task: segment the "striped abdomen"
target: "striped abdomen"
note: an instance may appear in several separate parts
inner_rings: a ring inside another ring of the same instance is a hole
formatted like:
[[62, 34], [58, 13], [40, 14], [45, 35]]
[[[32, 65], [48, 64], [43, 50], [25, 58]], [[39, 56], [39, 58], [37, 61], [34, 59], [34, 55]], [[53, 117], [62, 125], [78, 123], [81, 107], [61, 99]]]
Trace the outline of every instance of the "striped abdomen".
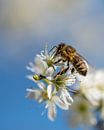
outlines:
[[86, 62], [81, 56], [76, 53], [73, 58], [72, 63], [75, 68], [79, 74], [84, 75], [82, 76], [86, 76], [88, 70], [88, 66]]

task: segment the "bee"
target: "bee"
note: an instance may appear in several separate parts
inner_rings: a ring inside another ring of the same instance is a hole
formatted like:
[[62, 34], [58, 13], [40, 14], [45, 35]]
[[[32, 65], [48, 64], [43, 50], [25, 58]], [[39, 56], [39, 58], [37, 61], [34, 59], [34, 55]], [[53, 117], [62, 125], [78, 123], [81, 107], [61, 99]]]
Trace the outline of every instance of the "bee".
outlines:
[[55, 46], [56, 50], [54, 54], [54, 57], [61, 56], [61, 59], [60, 59], [53, 64], [55, 64], [61, 61], [66, 62], [67, 62], [67, 68], [64, 69], [61, 73], [61, 74], [64, 73], [69, 69], [70, 65], [69, 63], [71, 63], [72, 64], [74, 68], [72, 68], [72, 72], [74, 72], [75, 69], [80, 75], [85, 76], [87, 75], [88, 69], [88, 65], [85, 59], [77, 52], [75, 48], [71, 46], [64, 43], [61, 43], [57, 46]]

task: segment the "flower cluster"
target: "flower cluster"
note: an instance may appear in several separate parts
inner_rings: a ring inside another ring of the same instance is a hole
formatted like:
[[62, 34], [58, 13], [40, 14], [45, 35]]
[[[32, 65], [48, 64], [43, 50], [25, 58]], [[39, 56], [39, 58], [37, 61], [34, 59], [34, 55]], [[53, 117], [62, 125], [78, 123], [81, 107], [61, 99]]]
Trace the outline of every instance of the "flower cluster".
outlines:
[[88, 74], [86, 78], [83, 81], [80, 86], [81, 93], [83, 93], [83, 94], [86, 98], [93, 106], [98, 108], [99, 107], [101, 111], [101, 116], [104, 120], [104, 79], [103, 81], [104, 74], [104, 70], [97, 70], [93, 72]]
[[69, 123], [72, 127], [76, 127], [82, 125], [83, 127], [88, 126], [93, 127], [97, 130], [103, 130], [104, 128], [104, 79], [103, 81], [104, 74], [104, 70], [93, 70], [95, 71], [90, 71], [80, 84], [80, 88], [79, 93], [78, 95], [74, 95], [74, 102], [71, 106], [68, 115], [69, 115], [68, 118]]
[[87, 126], [95, 125], [96, 124], [96, 120], [94, 116], [92, 111], [93, 109], [93, 108], [88, 101], [84, 98], [83, 97], [80, 93], [80, 96], [78, 96], [78, 95], [74, 97], [74, 102], [71, 106], [69, 111], [71, 112], [68, 113], [69, 119], [68, 117], [68, 121], [71, 126], [71, 127], [80, 126], [78, 125], [83, 125], [85, 128], [85, 124]]
[[[35, 88], [35, 87], [27, 89], [27, 97], [35, 100], [39, 103], [41, 103], [45, 104], [45, 109], [47, 109], [48, 117], [51, 121], [54, 121], [56, 117], [57, 113], [57, 107], [58, 107], [64, 110], [69, 110], [69, 116], [68, 120], [70, 125], [75, 127], [81, 125], [85, 127], [85, 125], [90, 126], [94, 126], [95, 128], [99, 130], [104, 128], [103, 126], [104, 120], [104, 79], [103, 81], [104, 74], [104, 70], [98, 70], [87, 73], [87, 76], [84, 77], [77, 73], [76, 70], [73, 72], [71, 71], [73, 67], [74, 66], [70, 63], [69, 62], [70, 66], [68, 70], [64, 72], [63, 70], [65, 70], [67, 66], [67, 63], [60, 60], [61, 56], [60, 55], [56, 56], [54, 52], [56, 50], [50, 51], [48, 52], [47, 46], [46, 46], [44, 51], [41, 51], [41, 53], [36, 55], [35, 60], [34, 58], [34, 63], [30, 62], [28, 66], [26, 68], [33, 73], [32, 75], [28, 75], [27, 78], [33, 81], [39, 87]], [[102, 127], [98, 127], [101, 125], [99, 125], [102, 121]], [[73, 104], [73, 100], [74, 98], [74, 102]], [[77, 85], [77, 90], [76, 88]], [[98, 117], [99, 114], [99, 119]]]
[[57, 113], [57, 109], [56, 108], [57, 106], [64, 110], [68, 110], [70, 105], [73, 103], [73, 99], [70, 94], [70, 86], [72, 86], [76, 81], [76, 76], [75, 74], [71, 74], [71, 72], [69, 71], [65, 73], [61, 74], [59, 72], [63, 69], [61, 68], [65, 67], [65, 63], [60, 62], [60, 63], [55, 64], [53, 63], [59, 59], [59, 57], [54, 57], [54, 53], [50, 51], [49, 53], [47, 48], [46, 46], [45, 50], [40, 53], [41, 54], [36, 55], [34, 63], [30, 62], [28, 66], [26, 68], [32, 72], [34, 74], [32, 75], [28, 75], [27, 77], [32, 80], [37, 84], [39, 88], [38, 89], [34, 88], [30, 89], [31, 88], [27, 89], [27, 97], [36, 100], [40, 103], [45, 103], [45, 107], [48, 111], [48, 117], [52, 122], [55, 118]]

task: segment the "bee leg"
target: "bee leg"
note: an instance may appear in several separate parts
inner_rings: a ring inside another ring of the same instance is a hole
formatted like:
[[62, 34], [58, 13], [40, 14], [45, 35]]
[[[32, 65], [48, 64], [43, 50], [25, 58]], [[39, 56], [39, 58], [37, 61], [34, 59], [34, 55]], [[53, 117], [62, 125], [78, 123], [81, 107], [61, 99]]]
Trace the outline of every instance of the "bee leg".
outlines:
[[[67, 68], [61, 68], [63, 69], [54, 76], [57, 77], [59, 75], [65, 74], [69, 68], [70, 66], [69, 65], [69, 61], [67, 61]], [[64, 60], [64, 62], [65, 62], [65, 61]]]
[[55, 78], [60, 75], [61, 75], [61, 73], [63, 69], [57, 73], [54, 77]]
[[63, 59], [60, 59], [55, 62], [53, 63], [55, 64], [60, 63], [58, 62], [63, 61]]
[[72, 75], [75, 71], [75, 68], [73, 66], [71, 69], [71, 70]]
[[63, 69], [62, 70], [60, 73], [60, 75], [65, 74], [69, 68], [70, 67], [69, 62], [68, 60], [67, 63], [67, 68]]
[[[65, 68], [60, 69], [62, 70], [58, 72], [54, 77], [54, 78], [58, 76], [58, 75], [62, 75], [62, 74], [66, 73], [66, 72], [69, 68], [69, 60], [67, 63], [68, 67], [64, 69]], [[59, 63], [61, 61], [66, 62], [66, 60], [64, 59], [60, 59], [53, 64], [55, 64]]]

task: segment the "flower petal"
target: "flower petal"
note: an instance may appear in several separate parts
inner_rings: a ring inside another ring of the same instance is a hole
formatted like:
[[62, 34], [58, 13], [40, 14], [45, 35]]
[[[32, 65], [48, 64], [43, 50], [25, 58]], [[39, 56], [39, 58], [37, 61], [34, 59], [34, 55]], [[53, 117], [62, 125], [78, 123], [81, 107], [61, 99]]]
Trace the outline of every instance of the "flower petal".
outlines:
[[66, 96], [66, 98], [72, 102], [73, 102], [73, 100], [68, 91], [65, 89], [64, 92]]
[[62, 109], [67, 110], [68, 110], [69, 106], [62, 101], [58, 96], [54, 96], [53, 99], [56, 105]]
[[52, 95], [53, 88], [52, 85], [48, 85], [47, 90], [48, 98], [51, 99]]
[[46, 71], [46, 76], [52, 76], [54, 72], [54, 71], [53, 67], [49, 67]]
[[52, 121], [54, 121], [56, 117], [57, 112], [56, 107], [57, 106], [53, 103], [49, 102], [48, 105], [48, 118]]
[[73, 100], [72, 98], [66, 89], [61, 89], [61, 91], [60, 96], [62, 100], [63, 100], [65, 104], [70, 105], [72, 104]]
[[31, 62], [29, 62], [29, 66], [26, 66], [26, 69], [34, 73], [35, 72], [34, 68], [34, 64]]
[[42, 99], [43, 100], [41, 95], [41, 91], [37, 89], [26, 89], [26, 91], [28, 91], [26, 98], [27, 97], [28, 98], [37, 100], [39, 103], [41, 101], [42, 103]]
[[45, 90], [46, 88], [44, 83], [39, 81], [37, 83], [40, 89]]
[[28, 79], [33, 81], [33, 82], [37, 83], [37, 82], [34, 78], [33, 80], [33, 75], [27, 75], [26, 78], [28, 78]]
[[35, 63], [34, 67], [35, 73], [40, 74], [44, 74], [44, 73], [47, 69], [48, 67], [46, 62], [41, 59], [41, 57], [37, 56], [35, 59]]

